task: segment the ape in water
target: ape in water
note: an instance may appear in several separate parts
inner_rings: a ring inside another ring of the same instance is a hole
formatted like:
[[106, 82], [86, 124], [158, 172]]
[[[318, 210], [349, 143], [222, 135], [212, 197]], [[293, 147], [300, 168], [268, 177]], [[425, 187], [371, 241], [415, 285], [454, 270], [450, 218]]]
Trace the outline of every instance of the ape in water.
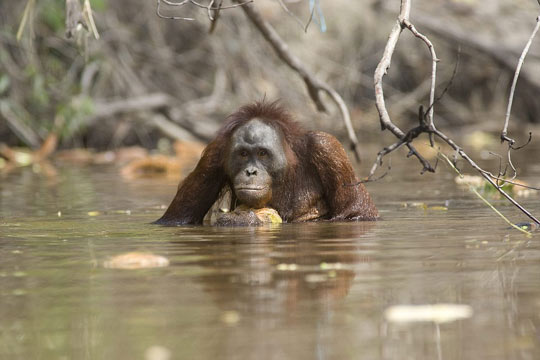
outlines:
[[[276, 103], [261, 102], [242, 107], [235, 113], [230, 115], [215, 139], [208, 145], [194, 171], [180, 183], [175, 197], [165, 213], [156, 223], [167, 225], [201, 224], [205, 215], [227, 188], [232, 190], [232, 205], [256, 209], [265, 207], [274, 208], [285, 222], [363, 220], [375, 220], [378, 216], [377, 210], [364, 185], [359, 184], [349, 160], [340, 142], [333, 136], [323, 132], [305, 131], [292, 119], [291, 115]], [[230, 224], [235, 221], [233, 217], [223, 223]]]

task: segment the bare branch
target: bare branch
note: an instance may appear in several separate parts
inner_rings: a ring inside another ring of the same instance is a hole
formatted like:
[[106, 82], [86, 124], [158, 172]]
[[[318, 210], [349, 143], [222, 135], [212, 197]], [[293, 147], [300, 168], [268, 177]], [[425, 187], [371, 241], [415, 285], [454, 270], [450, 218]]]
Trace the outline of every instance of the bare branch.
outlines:
[[[210, 21], [213, 21], [214, 19], [212, 15], [212, 9], [211, 9], [214, 4], [215, 0], [211, 0], [208, 6], [207, 5], [207, 10], [208, 16]], [[221, 8], [219, 5], [218, 7], [219, 11]]]
[[432, 57], [431, 87], [430, 88], [430, 99], [429, 101], [430, 105], [428, 109], [427, 116], [429, 120], [429, 124], [431, 128], [434, 128], [433, 116], [434, 110], [435, 93], [436, 81], [437, 63], [439, 60], [436, 55], [434, 47], [430, 40], [424, 35], [418, 32], [418, 31], [415, 27], [408, 19], [404, 19], [403, 23], [415, 36], [423, 41], [428, 47]]
[[157, 0], [157, 4], [156, 11], [157, 16], [164, 19], [177, 20], [181, 20], [192, 21], [195, 19], [186, 17], [170, 16], [161, 15], [160, 10], [161, 1], [162, 1], [167, 4], [173, 6], [182, 6], [186, 4], [188, 0], [183, 1], [180, 3], [173, 3], [169, 2], [166, 0]]
[[177, 2], [173, 2], [166, 0], [161, 0], [166, 4], [172, 6], [179, 6], [179, 7], [184, 5], [188, 3], [190, 1], [188, 0], [184, 0], [180, 2], [176, 3]]
[[313, 7], [310, 13], [310, 16], [307, 21], [305, 25], [302, 21], [302, 20], [289, 9], [282, 0], [277, 0], [282, 9], [300, 25], [304, 32], [308, 32], [307, 31], [312, 20], [314, 15], [315, 9], [315, 7]]
[[216, 27], [219, 17], [221, 13], [222, 0], [217, 0], [217, 10], [214, 10], [214, 14], [212, 16], [211, 13], [212, 12], [210, 9], [208, 10], [210, 19], [211, 19], [211, 25], [209, 31], [209, 32], [211, 35], [214, 31]]
[[238, 2], [238, 4], [226, 6], [217, 7], [213, 7], [209, 5], [204, 5], [197, 2], [193, 0], [189, 0], [190, 3], [198, 7], [207, 9], [212, 10], [221, 10], [230, 9], [243, 6], [254, 1], [255, 0], [249, 0], [241, 2]]
[[540, 15], [536, 19], [536, 25], [531, 35], [528, 40], [524, 49], [519, 59], [515, 72], [509, 96], [508, 104], [506, 112], [505, 121], [503, 129], [501, 133], [501, 142], [507, 141], [510, 147], [514, 145], [515, 140], [507, 137], [507, 133], [510, 115], [516, 86], [519, 75], [526, 56], [529, 50], [530, 46], [540, 27]]
[[20, 41], [22, 37], [26, 24], [30, 22], [29, 19], [32, 19], [36, 1], [34, 0], [28, 0], [23, 13], [23, 16], [20, 23], [16, 36], [17, 41]]
[[[452, 147], [458, 155], [469, 163], [489, 183], [493, 186], [509, 201], [536, 223], [540, 225], [540, 221], [502, 189], [499, 181], [518, 184], [512, 181], [515, 177], [516, 171], [511, 161], [510, 152], [512, 150], [513, 140], [509, 147], [508, 156], [508, 161], [514, 172], [514, 177], [508, 181], [492, 174], [482, 169], [451, 139], [435, 128], [433, 117], [433, 106], [435, 102], [436, 69], [437, 57], [432, 43], [426, 36], [419, 33], [409, 19], [411, 0], [401, 0], [401, 7], [397, 22], [392, 29], [381, 60], [377, 67], [374, 76], [376, 103], [381, 123], [382, 130], [388, 129], [400, 140], [378, 152], [377, 159], [372, 168], [368, 179], [372, 177], [376, 169], [381, 163], [384, 156], [406, 144], [410, 147], [412, 141], [422, 133], [428, 134], [433, 147], [432, 138], [433, 134]], [[426, 114], [420, 106], [419, 113], [419, 126], [411, 129], [405, 134], [392, 122], [386, 109], [382, 83], [382, 79], [390, 66], [392, 56], [401, 33], [404, 28], [408, 29], [428, 46], [432, 59], [432, 64], [430, 98], [430, 104]], [[538, 17], [536, 27], [524, 51], [516, 72], [515, 82], [525, 55], [536, 32], [540, 26], [540, 17]], [[501, 138], [510, 142], [506, 137], [507, 122]], [[451, 84], [456, 72], [457, 64], [450, 82]], [[513, 96], [515, 86], [513, 86], [510, 101]], [[415, 154], [410, 151], [409, 156]]]
[[434, 134], [445, 142], [449, 145], [465, 160], [486, 179], [486, 181], [496, 188], [502, 195], [520, 210], [527, 216], [536, 223], [540, 225], [540, 221], [535, 217], [526, 209], [515, 200], [498, 185], [492, 178], [493, 175], [491, 175], [476, 164], [457, 144], [443, 133], [438, 130], [434, 130]]
[[[390, 33], [382, 58], [375, 71], [374, 78], [376, 105], [379, 114], [382, 130], [389, 129], [397, 138], [402, 139], [405, 135], [402, 130], [397, 127], [391, 120], [385, 105], [384, 90], [383, 92], [382, 80], [388, 69], [390, 68], [392, 56], [394, 52], [396, 45], [404, 25], [402, 25], [404, 20], [408, 20], [410, 12], [410, 1], [406, 0], [401, 0], [401, 8], [399, 16]], [[426, 171], [433, 172], [435, 171], [428, 161], [423, 158], [409, 142], [407, 146], [410, 150], [409, 154], [416, 156], [423, 166], [422, 172]]]
[[283, 1], [284, 0], [277, 0], [282, 9], [299, 24], [302, 28], [306, 30], [305, 26], [300, 18], [290, 11]]
[[[326, 109], [320, 97], [320, 92], [322, 91], [328, 94], [338, 107], [341, 113], [343, 121], [347, 129], [348, 134], [352, 149], [358, 162], [360, 158], [358, 146], [358, 141], [351, 123], [350, 114], [344, 100], [332, 87], [316, 78], [314, 74], [307, 69], [300, 59], [291, 53], [288, 46], [272, 26], [272, 25], [262, 18], [260, 14], [252, 3], [242, 7], [247, 16], [271, 46], [282, 61], [301, 76], [307, 87], [310, 96], [316, 105], [319, 111], [325, 111]], [[235, 0], [237, 3], [241, 0]]]

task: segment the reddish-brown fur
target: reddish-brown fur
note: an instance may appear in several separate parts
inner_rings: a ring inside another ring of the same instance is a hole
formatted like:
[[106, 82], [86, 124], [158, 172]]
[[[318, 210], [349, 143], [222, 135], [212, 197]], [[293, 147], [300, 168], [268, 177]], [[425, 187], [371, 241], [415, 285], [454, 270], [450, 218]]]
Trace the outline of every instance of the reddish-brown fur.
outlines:
[[245, 106], [229, 117], [217, 136], [206, 148], [196, 168], [179, 186], [176, 196], [163, 216], [156, 223], [169, 225], [192, 224], [201, 224], [205, 215], [227, 185], [232, 186], [224, 168], [225, 158], [228, 154], [229, 140], [234, 131], [255, 117], [278, 130], [283, 137], [284, 149], [287, 155], [288, 167], [283, 177], [274, 181], [272, 185], [272, 198], [268, 206], [276, 209], [285, 222], [294, 222], [314, 220], [375, 220], [378, 216], [378, 212], [363, 184], [351, 185], [359, 182], [344, 149], [337, 139], [331, 135], [321, 132], [304, 131], [279, 104], [264, 102]]

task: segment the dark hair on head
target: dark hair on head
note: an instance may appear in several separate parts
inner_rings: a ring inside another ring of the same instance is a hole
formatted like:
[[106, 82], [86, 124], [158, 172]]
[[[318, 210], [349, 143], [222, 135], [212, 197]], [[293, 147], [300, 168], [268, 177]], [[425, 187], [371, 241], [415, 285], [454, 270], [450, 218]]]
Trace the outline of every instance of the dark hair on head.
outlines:
[[249, 121], [256, 118], [269, 125], [281, 131], [288, 144], [292, 144], [294, 139], [299, 137], [305, 132], [300, 125], [295, 121], [290, 113], [283, 107], [279, 103], [279, 101], [267, 102], [263, 100], [255, 103], [243, 106], [237, 111], [228, 117], [225, 124], [218, 134], [218, 137], [224, 137], [228, 138], [235, 130]]

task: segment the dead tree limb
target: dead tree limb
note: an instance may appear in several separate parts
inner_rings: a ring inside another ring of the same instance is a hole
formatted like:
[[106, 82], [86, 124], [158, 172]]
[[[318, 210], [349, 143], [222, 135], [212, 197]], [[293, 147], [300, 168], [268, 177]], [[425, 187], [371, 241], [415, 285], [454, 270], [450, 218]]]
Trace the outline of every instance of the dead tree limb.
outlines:
[[[501, 178], [481, 168], [466, 154], [464, 150], [445, 134], [435, 128], [433, 117], [433, 105], [437, 100], [434, 95], [435, 90], [436, 64], [438, 60], [432, 43], [426, 36], [419, 33], [409, 19], [411, 6], [411, 0], [401, 0], [400, 12], [396, 23], [393, 27], [388, 40], [381, 60], [376, 69], [374, 76], [376, 103], [379, 113], [382, 130], [388, 129], [400, 140], [379, 152], [368, 179], [372, 177], [378, 166], [382, 164], [382, 158], [388, 154], [404, 145], [408, 145], [411, 150], [410, 154], [416, 155], [426, 170], [427, 166], [432, 169], [431, 165], [418, 155], [413, 152], [411, 142], [421, 134], [425, 133], [429, 135], [431, 140], [434, 135], [453, 148], [459, 156], [470, 164], [489, 183], [503, 196], [539, 226], [540, 221], [506, 192], [502, 188], [499, 182]], [[419, 125], [405, 133], [392, 122], [386, 108], [382, 84], [382, 80], [391, 64], [391, 59], [401, 33], [405, 28], [409, 29], [415, 36], [423, 41], [428, 46], [432, 59], [430, 103], [426, 114], [420, 106], [419, 119]], [[538, 17], [536, 26], [520, 58], [510, 93], [507, 115], [501, 138], [509, 142], [509, 154], [512, 149], [513, 140], [506, 137], [507, 125], [516, 83], [523, 60], [534, 37], [540, 26], [540, 17]], [[515, 168], [511, 162], [510, 154], [508, 155], [510, 165], [515, 173]]]
[[[310, 96], [319, 111], [325, 111], [326, 108], [320, 96], [321, 91], [326, 93], [336, 104], [341, 112], [342, 118], [347, 130], [352, 149], [358, 161], [360, 160], [358, 145], [358, 141], [351, 122], [350, 114], [345, 102], [336, 90], [326, 83], [316, 78], [314, 74], [306, 68], [302, 61], [291, 52], [287, 44], [280, 36], [270, 23], [264, 20], [253, 4], [247, 4], [242, 7], [246, 15], [272, 47], [280, 59], [301, 76], [305, 83]], [[242, 0], [234, 0], [238, 3], [242, 3]]]
[[[401, 7], [399, 16], [390, 33], [382, 58], [375, 71], [374, 78], [376, 105], [379, 114], [382, 130], [389, 129], [397, 138], [402, 139], [406, 134], [392, 122], [385, 105], [385, 100], [382, 81], [384, 76], [390, 67], [393, 54], [401, 33], [405, 26], [403, 20], [408, 20], [410, 13], [410, 1], [405, 0], [401, 0]], [[426, 171], [433, 172], [435, 171], [429, 162], [421, 156], [411, 144], [407, 143], [409, 150], [409, 156], [415, 155], [423, 166], [422, 173]], [[382, 157], [392, 151], [400, 147], [400, 146], [393, 146], [389, 149], [381, 151], [378, 155], [378, 160], [372, 168], [369, 177], [372, 177], [378, 165], [382, 164]]]

